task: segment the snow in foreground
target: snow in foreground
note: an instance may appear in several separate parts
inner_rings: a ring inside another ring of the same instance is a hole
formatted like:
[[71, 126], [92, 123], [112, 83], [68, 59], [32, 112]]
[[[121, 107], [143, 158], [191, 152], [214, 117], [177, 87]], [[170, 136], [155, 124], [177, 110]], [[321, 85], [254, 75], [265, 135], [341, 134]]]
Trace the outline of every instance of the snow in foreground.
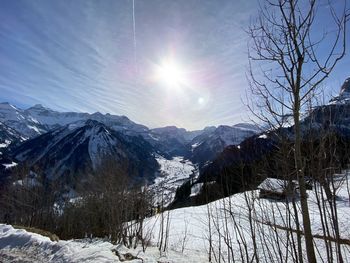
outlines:
[[[160, 233], [165, 232], [168, 224], [169, 232], [168, 247], [176, 251], [183, 251], [189, 254], [196, 252], [208, 257], [208, 251], [212, 251], [212, 262], [249, 262], [254, 259], [252, 235], [256, 236], [257, 248], [257, 254], [260, 258], [260, 262], [294, 262], [290, 242], [290, 235], [287, 240], [286, 229], [291, 229], [292, 235], [296, 241], [296, 227], [293, 220], [288, 219], [288, 209], [292, 210], [292, 204], [259, 198], [259, 192], [255, 190], [237, 194], [202, 206], [177, 209], [157, 215], [147, 220], [145, 225], [151, 235], [150, 237], [151, 243], [156, 244], [160, 242]], [[341, 240], [342, 238], [341, 249], [344, 262], [350, 262], [350, 180], [349, 170], [340, 179], [333, 183], [337, 186], [336, 197], [338, 218]], [[318, 206], [316, 193], [322, 195], [318, 186], [317, 190], [308, 190], [308, 201], [317, 259], [321, 262], [327, 262], [327, 251], [323, 237], [322, 222]], [[247, 203], [254, 208], [251, 215], [253, 226], [257, 231], [253, 235], [249, 218], [249, 212]], [[241, 258], [243, 245], [247, 247], [248, 255]], [[300, 222], [302, 218], [300, 204], [296, 203]], [[336, 249], [335, 242], [332, 242], [334, 260], [336, 260]], [[304, 262], [307, 262], [305, 248], [303, 247]], [[289, 241], [289, 248], [283, 248]], [[304, 236], [302, 240], [304, 245]], [[331, 237], [335, 235], [331, 233]]]
[[159, 263], [164, 262], [174, 263], [177, 262], [206, 262], [206, 260], [197, 253], [189, 255], [170, 250], [165, 253], [160, 253], [156, 247], [148, 247], [145, 254], [141, 248], [130, 250], [122, 246], [114, 245], [106, 241], [99, 239], [70, 240], [66, 241], [62, 240], [57, 242], [53, 241], [46, 237], [19, 229], [14, 229], [11, 225], [0, 224], [0, 262], [13, 262], [30, 263], [51, 262], [60, 263], [67, 262], [72, 263], [85, 262], [120, 262], [124, 259], [118, 257], [115, 252], [117, 250], [120, 257], [129, 253], [135, 258], [127, 262]]
[[[150, 245], [144, 254], [141, 248], [134, 250], [128, 250], [124, 247], [114, 245], [101, 239], [87, 240], [75, 240], [52, 242], [47, 238], [21, 230], [17, 230], [8, 225], [0, 225], [0, 259], [6, 259], [5, 262], [15, 259], [19, 262], [119, 262], [119, 259], [113, 251], [116, 250], [120, 253], [130, 253], [138, 258], [129, 262], [208, 262], [208, 251], [212, 251], [212, 262], [243, 262], [240, 251], [242, 244], [242, 236], [249, 252], [250, 260], [253, 255], [253, 247], [248, 216], [247, 202], [255, 204], [254, 219], [254, 227], [259, 230], [257, 234], [257, 255], [267, 255], [261, 258], [260, 262], [292, 262], [292, 254], [282, 250], [279, 254], [278, 248], [287, 242], [284, 228], [287, 222], [286, 217], [286, 210], [288, 206], [285, 202], [279, 202], [258, 198], [258, 191], [250, 191], [231, 196], [202, 206], [182, 208], [156, 215], [146, 220], [144, 232], [149, 239]], [[337, 192], [337, 207], [341, 237], [346, 241], [350, 241], [350, 211], [349, 194], [347, 185], [350, 185], [350, 176], [340, 186]], [[322, 237], [322, 225], [316, 200], [316, 191], [308, 191], [309, 196], [308, 201], [317, 256], [320, 262], [327, 260], [325, 243]], [[350, 262], [350, 243], [343, 243], [341, 246], [344, 262]], [[158, 248], [162, 238], [167, 241], [166, 252], [160, 253]], [[209, 239], [213, 241], [209, 247]], [[295, 229], [292, 221], [290, 226]], [[306, 252], [304, 258], [306, 263]]]

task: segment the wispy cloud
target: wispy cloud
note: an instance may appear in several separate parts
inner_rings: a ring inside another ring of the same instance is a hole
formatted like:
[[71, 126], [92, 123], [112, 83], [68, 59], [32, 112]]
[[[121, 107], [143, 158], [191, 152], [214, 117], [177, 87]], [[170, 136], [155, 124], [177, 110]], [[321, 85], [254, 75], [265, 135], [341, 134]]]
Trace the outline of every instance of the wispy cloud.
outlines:
[[[0, 12], [0, 100], [7, 100], [25, 106], [40, 103], [58, 110], [71, 110], [92, 112], [96, 111], [125, 115], [133, 120], [153, 127], [173, 124], [191, 129], [202, 128], [207, 125], [230, 124], [241, 121], [247, 114], [241, 100], [247, 86], [245, 75], [247, 39], [243, 29], [247, 27], [250, 18], [256, 11], [255, 1], [173, 0], [152, 0], [146, 1], [136, 0], [136, 14], [137, 62], [135, 66], [134, 55], [132, 13], [132, 0], [108, 1], [77, 0], [73, 1], [15, 0], [2, 2]], [[190, 73], [193, 79], [189, 88], [181, 94], [170, 94], [161, 84], [150, 81], [152, 66], [171, 53]], [[201, 97], [201, 105], [197, 104]]]

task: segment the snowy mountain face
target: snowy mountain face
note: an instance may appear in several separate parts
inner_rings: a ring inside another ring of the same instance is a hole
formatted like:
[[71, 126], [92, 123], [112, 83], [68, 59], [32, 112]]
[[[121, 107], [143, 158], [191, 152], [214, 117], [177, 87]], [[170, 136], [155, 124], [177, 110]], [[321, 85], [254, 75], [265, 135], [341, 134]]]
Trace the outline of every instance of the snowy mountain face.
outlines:
[[319, 130], [320, 128], [325, 129], [331, 129], [345, 136], [350, 136], [350, 78], [346, 79], [341, 88], [339, 95], [330, 100], [330, 102], [326, 105], [321, 106], [317, 107], [304, 119], [303, 124], [305, 129], [310, 126], [310, 122], [314, 128]]
[[18, 132], [1, 122], [0, 123], [0, 156], [2, 153], [2, 149], [4, 149], [8, 147], [12, 144], [15, 144], [21, 142], [25, 140]]
[[203, 133], [203, 131], [188, 131], [182, 128], [178, 128], [174, 126], [167, 126], [167, 127], [152, 129], [149, 134], [149, 142], [153, 145], [164, 155], [170, 158], [176, 156], [188, 156], [190, 152], [188, 145], [192, 139], [199, 135]]
[[347, 78], [343, 84], [340, 90], [340, 91], [339, 95], [330, 100], [330, 104], [345, 104], [350, 103], [350, 78]]
[[91, 114], [87, 113], [67, 112], [59, 112], [46, 108], [39, 104], [24, 111], [42, 124], [46, 125], [49, 127], [54, 128], [58, 126], [62, 126], [78, 121], [95, 120], [104, 124], [114, 130], [119, 131], [124, 131], [129, 134], [141, 134], [148, 131], [148, 128], [142, 125], [133, 122], [124, 116], [120, 116], [108, 114], [102, 114], [98, 112]]
[[[234, 126], [207, 127], [202, 130], [190, 131], [172, 126], [153, 129], [149, 129], [145, 126], [133, 122], [124, 116], [96, 113], [58, 112], [45, 107], [39, 104], [24, 110], [7, 103], [0, 103], [0, 120], [16, 138], [16, 142], [28, 140], [19, 145], [11, 144], [9, 150], [11, 157], [7, 154], [6, 164], [14, 162], [25, 163], [42, 171], [49, 177], [56, 178], [64, 177], [66, 181], [72, 180], [71, 174], [93, 173], [107, 156], [112, 156], [118, 164], [128, 163], [130, 171], [138, 178], [146, 177], [146, 181], [155, 174], [162, 174], [164, 178], [170, 179], [175, 182], [179, 173], [174, 173], [168, 169], [162, 169], [156, 173], [157, 168], [163, 166], [158, 164], [153, 155], [157, 154], [164, 157], [175, 166], [182, 167], [184, 162], [189, 162], [197, 167], [197, 164], [202, 165], [216, 157], [226, 146], [239, 144], [243, 139], [256, 133], [256, 127], [248, 124], [238, 124]], [[0, 144], [7, 147], [15, 138], [10, 138], [3, 131], [0, 135]]]
[[237, 145], [247, 138], [254, 135], [258, 132], [258, 128], [254, 125], [244, 124], [239, 124], [232, 126], [226, 126], [222, 125], [213, 130], [210, 130], [194, 138], [191, 142], [192, 152], [191, 159], [194, 163], [198, 163], [201, 167], [208, 161], [213, 159], [220, 153], [224, 150], [224, 148], [230, 145]]
[[160, 139], [175, 138], [181, 142], [186, 143], [190, 141], [196, 137], [204, 132], [204, 130], [190, 131], [185, 130], [187, 129], [182, 128], [178, 128], [175, 126], [169, 126], [161, 128], [156, 128], [151, 130], [151, 134], [156, 138]]
[[[292, 139], [294, 135], [293, 128], [293, 123], [292, 123], [273, 132], [266, 131], [259, 134], [259, 130], [252, 126], [245, 124], [241, 124], [231, 127], [225, 126], [221, 126], [211, 133], [204, 133], [193, 140], [193, 154], [191, 158], [192, 162], [199, 164], [200, 170], [200, 174], [197, 180], [192, 185], [205, 182], [215, 182], [219, 184], [224, 181], [227, 188], [227, 183], [224, 179], [228, 174], [233, 182], [234, 187], [239, 186], [241, 172], [240, 165], [244, 162], [246, 169], [251, 163], [258, 162], [262, 158], [270, 158], [269, 155], [273, 156], [279, 141], [275, 134], [284, 134], [285, 137]], [[328, 132], [336, 136], [337, 146], [339, 151], [348, 149], [347, 143], [350, 138], [350, 77], [344, 83], [341, 88], [339, 96], [332, 99], [329, 104], [314, 108], [312, 112], [301, 121], [301, 127], [303, 138], [309, 143], [311, 138], [316, 142], [318, 138]], [[244, 178], [249, 178], [250, 174], [247, 171]], [[205, 160], [212, 158], [210, 162], [205, 163]], [[249, 135], [250, 132], [257, 135]], [[241, 189], [235, 189], [232, 191], [238, 191]], [[236, 128], [236, 131], [229, 131]], [[239, 138], [243, 139], [239, 143]], [[215, 155], [215, 150], [219, 153]]]
[[203, 163], [212, 159], [227, 146], [239, 144], [245, 138], [253, 135], [259, 131], [255, 125], [247, 124], [238, 124], [233, 126], [206, 127], [205, 129], [196, 131], [190, 131], [172, 126], [161, 128], [153, 129], [149, 132], [153, 140], [153, 144], [167, 155], [171, 157], [178, 156], [184, 156], [195, 163]]
[[188, 131], [182, 128], [178, 128], [174, 126], [152, 129], [151, 130], [144, 126], [133, 122], [126, 117], [108, 114], [102, 114], [98, 112], [91, 114], [87, 113], [69, 112], [59, 112], [46, 108], [39, 104], [24, 110], [18, 108], [8, 103], [0, 103], [0, 121], [12, 128], [19, 133], [25, 138], [33, 138], [54, 129], [76, 122], [83, 122], [89, 120], [95, 120], [105, 125], [111, 129], [130, 136], [141, 136], [151, 144], [162, 154], [170, 158], [176, 156], [184, 156], [190, 158], [192, 154], [193, 145], [198, 145], [204, 142], [209, 138], [213, 140], [220, 138], [218, 149], [241, 141], [241, 137], [245, 129], [250, 135], [252, 130], [256, 129], [253, 125], [245, 124], [241, 124], [231, 127], [227, 126], [211, 127], [196, 131]]
[[13, 129], [1, 122], [0, 123], [0, 182], [2, 178], [2, 177], [8, 174], [10, 168], [14, 167], [16, 163], [13, 162], [9, 157], [7, 153], [8, 148], [10, 148], [10, 147], [18, 144], [25, 140], [22, 136]]
[[64, 176], [63, 180], [67, 182], [73, 181], [77, 175], [87, 175], [93, 173], [106, 159], [110, 159], [120, 164], [127, 163], [127, 168], [134, 177], [143, 177], [146, 179], [152, 176], [158, 168], [158, 165], [152, 154], [153, 149], [147, 142], [140, 137], [129, 138], [128, 136], [115, 131], [101, 123], [93, 120], [89, 120], [84, 122], [78, 122], [61, 127], [27, 141], [12, 150], [13, 155], [17, 160], [27, 163], [32, 167], [38, 167], [50, 178], [54, 180]]
[[0, 121], [13, 129], [19, 133], [25, 138], [30, 138], [44, 133], [48, 131], [47, 127], [39, 122], [33, 117], [24, 110], [18, 108], [8, 103], [0, 103]]
[[136, 124], [124, 116], [119, 116], [108, 114], [95, 113], [91, 114], [87, 113], [67, 112], [59, 112], [46, 108], [39, 104], [25, 110], [16, 107], [6, 102], [4, 103], [0, 103], [0, 121], [12, 128], [26, 138], [34, 138], [34, 137], [45, 133], [53, 129], [64, 126], [71, 123], [79, 121], [94, 120], [98, 121], [117, 131], [122, 131], [130, 135], [138, 135], [147, 132], [148, 128], [142, 125]]
[[[281, 245], [287, 239], [285, 229], [296, 231], [297, 227], [294, 220], [290, 220], [286, 217], [289, 215], [287, 203], [259, 197], [259, 190], [253, 190], [237, 194], [200, 206], [193, 206], [165, 211], [163, 214], [156, 214], [148, 218], [143, 222], [144, 232], [149, 234], [149, 245], [144, 253], [140, 244], [135, 248], [128, 249], [120, 244], [113, 244], [103, 239], [79, 239], [52, 241], [46, 237], [8, 225], [0, 224], [0, 258], [5, 262], [68, 262], [72, 263], [91, 262], [122, 262], [116, 254], [123, 255], [127, 253], [137, 259], [129, 262], [172, 262], [183, 263], [208, 262], [208, 247], [211, 246], [214, 255], [219, 255], [223, 262], [230, 262], [232, 253], [239, 258], [242, 252], [242, 243], [249, 248], [256, 247], [257, 253], [247, 253], [247, 261], [274, 262], [294, 262], [288, 249], [281, 249]], [[313, 190], [308, 190], [308, 203], [310, 214], [312, 232], [315, 236], [314, 241], [316, 247], [320, 248], [316, 254], [318, 262], [326, 262], [328, 251], [324, 248], [324, 220], [319, 211], [319, 201], [327, 198], [323, 191], [319, 190], [321, 186], [317, 184]], [[350, 225], [350, 213], [347, 201], [349, 199], [348, 188], [350, 181], [349, 171], [339, 180], [336, 201], [340, 235], [342, 240], [348, 240]], [[168, 224], [169, 233], [167, 241], [167, 252], [160, 255], [158, 246], [160, 233], [164, 228], [164, 224]], [[251, 203], [255, 203], [254, 215], [256, 219], [253, 226], [260, 231], [255, 240], [250, 238], [252, 232], [251, 210], [247, 208]], [[350, 251], [345, 243], [342, 247], [344, 259], [350, 259]], [[224, 245], [228, 237], [231, 242], [229, 246]], [[301, 209], [297, 209], [298, 217], [302, 217]], [[214, 216], [208, 217], [208, 211], [212, 212]], [[215, 226], [215, 231], [209, 230], [211, 226]], [[327, 222], [327, 226], [331, 227], [332, 222]], [[280, 251], [280, 253], [271, 253], [271, 251]], [[210, 231], [211, 239], [207, 238]], [[265, 256], [268, 250], [268, 258]]]
[[184, 183], [191, 179], [194, 179], [198, 177], [198, 170], [196, 166], [190, 161], [178, 156], [173, 158], [169, 160], [157, 154], [156, 159], [160, 166], [159, 172], [160, 174], [155, 178], [154, 183], [150, 185], [150, 189], [155, 193], [156, 199], [154, 200], [155, 204], [163, 204], [163, 206], [169, 205], [174, 199], [176, 190]]

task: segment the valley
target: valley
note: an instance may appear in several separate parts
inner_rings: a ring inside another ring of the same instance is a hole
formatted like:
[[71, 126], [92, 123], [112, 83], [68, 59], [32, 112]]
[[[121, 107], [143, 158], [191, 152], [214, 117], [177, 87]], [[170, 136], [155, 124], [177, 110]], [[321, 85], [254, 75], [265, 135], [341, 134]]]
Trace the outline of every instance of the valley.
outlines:
[[115, 262], [156, 263], [350, 263], [350, 88], [348, 43], [350, 17], [349, 0], [324, 1], [320, 0], [127, 0], [59, 0], [2, 0], [0, 4], [0, 263], [111, 263]]

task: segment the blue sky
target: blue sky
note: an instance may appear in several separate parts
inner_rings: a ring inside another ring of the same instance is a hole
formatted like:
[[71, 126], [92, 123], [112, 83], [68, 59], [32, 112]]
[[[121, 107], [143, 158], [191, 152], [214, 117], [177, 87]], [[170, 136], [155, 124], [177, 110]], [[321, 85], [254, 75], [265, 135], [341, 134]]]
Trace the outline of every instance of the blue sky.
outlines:
[[[35, 0], [3, 0], [0, 4], [0, 101], [8, 101], [23, 108], [39, 103], [56, 110], [64, 111], [101, 112], [127, 116], [134, 121], [153, 127], [175, 125], [189, 129], [200, 129], [208, 125], [231, 124], [247, 120], [247, 110], [242, 101], [248, 86], [245, 75], [247, 62], [247, 37], [244, 30], [248, 26], [250, 17], [255, 15], [257, 7], [255, 0], [248, 1], [244, 0], [135, 0], [136, 36], [136, 51], [134, 47], [132, 0], [93, 1], [89, 0], [59, 1]], [[185, 74], [188, 81], [179, 89], [168, 87], [154, 78], [155, 68], [170, 57]], [[350, 75], [350, 61], [348, 55], [340, 64], [325, 85], [330, 87], [330, 92], [336, 93], [344, 79]], [[327, 27], [327, 21], [319, 25], [321, 30]]]

